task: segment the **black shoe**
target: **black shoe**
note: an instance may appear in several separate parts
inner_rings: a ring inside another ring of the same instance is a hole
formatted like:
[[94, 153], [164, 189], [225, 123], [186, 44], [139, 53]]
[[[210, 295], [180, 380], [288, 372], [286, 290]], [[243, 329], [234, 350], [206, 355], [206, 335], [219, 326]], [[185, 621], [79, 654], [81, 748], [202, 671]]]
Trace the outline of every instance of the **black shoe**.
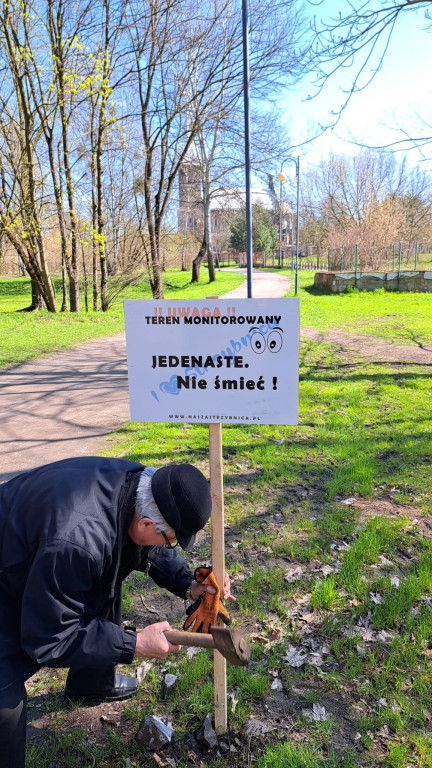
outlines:
[[100, 690], [88, 690], [66, 687], [64, 693], [64, 698], [67, 703], [77, 703], [86, 704], [99, 703], [105, 701], [120, 701], [128, 699], [136, 693], [139, 685], [138, 679], [130, 677], [124, 675], [116, 674], [114, 686], [104, 688]]

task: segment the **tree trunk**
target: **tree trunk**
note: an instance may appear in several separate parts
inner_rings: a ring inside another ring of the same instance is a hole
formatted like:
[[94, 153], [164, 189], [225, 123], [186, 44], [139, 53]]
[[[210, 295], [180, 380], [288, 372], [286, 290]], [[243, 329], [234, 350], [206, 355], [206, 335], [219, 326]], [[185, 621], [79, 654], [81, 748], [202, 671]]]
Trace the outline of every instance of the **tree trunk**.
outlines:
[[146, 190], [146, 206], [150, 215], [150, 219], [147, 215], [148, 227], [148, 231], [150, 242], [151, 263], [149, 265], [150, 281], [153, 299], [157, 300], [164, 298], [163, 291], [162, 272], [160, 258], [160, 222], [158, 219], [153, 223], [151, 216], [151, 211], [149, 203], [151, 195]]
[[66, 258], [65, 253], [62, 247], [62, 301], [61, 312], [67, 312], [67, 281]]
[[192, 262], [192, 274], [191, 283], [198, 282], [200, 275], [200, 267], [206, 255], [207, 247], [205, 233], [202, 241], [199, 251], [197, 255]]
[[[153, 251], [152, 256], [152, 262], [150, 268], [150, 279], [152, 290], [153, 299], [164, 299], [163, 291], [162, 271], [159, 258], [154, 256], [155, 251]], [[159, 253], [159, 249], [155, 252]]]
[[98, 250], [96, 241], [94, 236], [92, 239], [92, 266], [93, 300], [93, 310], [98, 311], [99, 292], [98, 281]]
[[210, 186], [208, 178], [206, 178], [203, 185], [204, 211], [204, 239], [206, 246], [206, 252], [209, 276], [209, 282], [215, 282], [215, 273], [213, 255], [211, 247], [211, 209]]
[[91, 149], [90, 164], [92, 183], [92, 201], [91, 205], [92, 217], [92, 266], [93, 310], [98, 312], [99, 304], [98, 266], [98, 259], [99, 255], [96, 235], [97, 229], [97, 195], [96, 172], [96, 158], [95, 145], [94, 122], [94, 107], [92, 103], [90, 130], [90, 139]]
[[97, 211], [98, 236], [101, 276], [101, 307], [102, 311], [108, 311], [109, 305], [107, 292], [108, 282], [108, 268], [105, 235], [105, 227], [103, 189], [104, 168], [102, 161], [104, 136], [106, 125], [106, 112], [109, 89], [108, 90], [109, 70], [108, 62], [109, 60], [109, 5], [107, 0], [104, 0], [105, 24], [104, 34], [105, 32], [101, 100], [98, 128], [96, 156]]
[[66, 95], [65, 80], [65, 73], [63, 67], [59, 65], [58, 70], [58, 84], [60, 104], [60, 110], [62, 130], [62, 136], [63, 158], [65, 171], [66, 185], [66, 190], [68, 201], [71, 232], [71, 257], [67, 261], [70, 285], [70, 312], [79, 312], [80, 308], [79, 287], [78, 250], [78, 243], [79, 239], [76, 215], [74, 201], [74, 194], [70, 155], [68, 124], [68, 118], [65, 108]]
[[29, 308], [30, 311], [42, 309], [44, 304], [43, 305], [43, 300], [42, 295], [40, 291], [38, 283], [36, 280], [32, 279], [31, 281], [32, 301], [31, 305]]
[[85, 307], [85, 311], [88, 312], [88, 292], [87, 271], [86, 269], [85, 252], [83, 243], [81, 247], [82, 253], [82, 264], [83, 268], [84, 286]]

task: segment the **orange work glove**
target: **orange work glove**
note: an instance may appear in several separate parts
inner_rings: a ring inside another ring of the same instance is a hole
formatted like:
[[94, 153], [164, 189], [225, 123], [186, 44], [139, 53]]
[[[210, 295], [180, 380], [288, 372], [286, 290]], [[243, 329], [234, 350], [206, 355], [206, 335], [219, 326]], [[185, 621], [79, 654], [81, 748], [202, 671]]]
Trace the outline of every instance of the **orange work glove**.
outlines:
[[220, 600], [220, 590], [211, 568], [209, 567], [200, 567], [195, 570], [194, 578], [196, 582], [209, 585], [215, 588], [215, 593], [210, 593], [206, 591], [201, 594], [197, 601], [187, 608], [186, 613], [188, 617], [184, 623], [183, 629], [189, 629], [193, 632], [209, 633], [210, 627], [216, 625], [218, 616], [225, 624], [231, 624], [231, 620], [229, 614], [223, 605]]

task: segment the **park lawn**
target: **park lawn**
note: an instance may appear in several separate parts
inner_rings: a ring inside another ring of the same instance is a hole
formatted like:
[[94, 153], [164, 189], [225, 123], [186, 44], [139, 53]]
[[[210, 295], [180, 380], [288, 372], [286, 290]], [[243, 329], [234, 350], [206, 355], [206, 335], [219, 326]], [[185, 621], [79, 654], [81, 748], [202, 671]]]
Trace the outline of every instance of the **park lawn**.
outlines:
[[[376, 766], [378, 760], [388, 768], [401, 768], [410, 755], [418, 768], [432, 765], [430, 648], [432, 644], [432, 541], [430, 537], [432, 508], [430, 423], [432, 418], [429, 368], [420, 366], [372, 365], [360, 361], [351, 366], [340, 365], [336, 349], [306, 341], [301, 348], [299, 426], [223, 426], [227, 566], [233, 577], [238, 604], [233, 613], [237, 624], [251, 633], [254, 660], [248, 670], [228, 668], [228, 688], [237, 704], [230, 712], [231, 728], [244, 735], [247, 720], [254, 715], [276, 731], [253, 751], [256, 765], [289, 768]], [[127, 424], [114, 435], [107, 453], [158, 466], [169, 461], [191, 461], [208, 472], [208, 436], [206, 424]], [[211, 660], [200, 657], [193, 672], [189, 662], [170, 661], [169, 670], [180, 675], [179, 689], [168, 704], [170, 714], [183, 735], [196, 728], [209, 710]], [[208, 534], [194, 555], [194, 562], [207, 562], [212, 553]], [[144, 585], [130, 584], [131, 617], [136, 619], [137, 597]], [[236, 766], [249, 766], [247, 756], [236, 756]], [[271, 688], [276, 678], [285, 695]]]
[[[302, 341], [300, 360], [300, 409], [298, 426], [223, 426], [223, 437], [227, 565], [238, 604], [230, 607], [234, 624], [249, 635], [254, 655], [248, 668], [227, 667], [230, 741], [237, 751], [227, 758], [212, 751], [201, 756], [207, 768], [227, 766], [267, 768], [392, 768], [432, 766], [432, 675], [430, 661], [432, 644], [431, 423], [430, 369], [426, 366], [362, 362], [360, 352], [348, 366], [334, 346]], [[27, 684], [36, 722], [46, 725], [45, 739], [28, 747], [27, 768], [77, 767], [92, 758], [92, 764], [151, 766], [156, 762], [133, 738], [143, 717], [155, 713], [173, 723], [175, 742], [162, 751], [161, 764], [185, 768], [194, 764], [186, 738], [196, 733], [206, 714], [213, 711], [212, 655], [202, 650], [190, 660], [185, 652], [153, 664], [141, 684], [139, 694], [101, 724], [99, 709], [89, 721], [78, 707], [69, 712], [59, 694], [66, 674], [61, 670], [42, 671]], [[110, 436], [105, 453], [157, 466], [171, 462], [192, 462], [208, 474], [208, 427], [202, 424], [153, 424], [127, 423]], [[366, 319], [365, 307], [375, 296], [388, 316], [403, 307], [402, 327], [408, 329], [416, 316], [406, 309], [418, 295], [406, 294], [327, 296], [312, 291], [312, 274], [300, 273], [302, 325], [346, 329], [353, 317]], [[133, 574], [125, 584], [124, 617], [140, 625], [167, 618], [174, 627], [184, 622], [184, 604], [161, 591], [142, 574]], [[210, 561], [211, 541], [208, 531], [187, 556], [192, 567]], [[164, 700], [161, 696], [161, 680], [166, 672], [178, 675], [176, 689]], [[271, 729], [261, 738], [246, 735], [251, 716]]]
[[[228, 667], [229, 739], [236, 749], [229, 764], [249, 768], [252, 759], [257, 768], [400, 768], [406, 765], [428, 768], [432, 765], [431, 715], [432, 573], [430, 441], [429, 428], [432, 416], [429, 368], [417, 365], [371, 364], [358, 359], [348, 366], [338, 356], [338, 348], [306, 341], [301, 349], [299, 425], [295, 426], [223, 426], [227, 570], [231, 573], [237, 604], [229, 606], [235, 625], [250, 636], [253, 652], [249, 668]], [[202, 650], [190, 660], [185, 652], [153, 664], [132, 704], [128, 702], [103, 734], [77, 728], [77, 711], [70, 716], [59, 695], [63, 674], [55, 670], [29, 684], [31, 703], [43, 689], [49, 735], [43, 744], [29, 749], [28, 768], [46, 768], [54, 764], [75, 768], [91, 748], [96, 764], [150, 766], [154, 763], [133, 738], [143, 717], [155, 713], [173, 722], [175, 742], [159, 754], [180, 768], [192, 765], [188, 734], [196, 733], [207, 713], [213, 711], [212, 656]], [[171, 462], [192, 462], [208, 474], [208, 427], [203, 424], [152, 424], [128, 423], [112, 434], [106, 453], [157, 466]], [[142, 574], [134, 574], [125, 583], [124, 617], [139, 624], [167, 618], [174, 627], [184, 621], [184, 603], [167, 596]], [[212, 552], [208, 531], [187, 556], [193, 566], [208, 562]], [[252, 716], [271, 729], [261, 738], [248, 738], [246, 730]], [[160, 682], [166, 672], [178, 675], [176, 689], [163, 701]], [[220, 768], [228, 762], [214, 751], [202, 756], [206, 768]]]
[[[88, 340], [120, 333], [124, 330], [123, 299], [151, 299], [151, 291], [147, 282], [137, 286], [126, 289], [116, 301], [108, 312], [50, 313], [43, 311], [28, 313], [19, 311], [31, 303], [30, 282], [27, 278], [8, 279], [0, 279], [0, 367], [21, 363], [27, 360], [74, 346]], [[165, 298], [176, 299], [204, 299], [209, 293], [222, 295], [236, 287], [244, 281], [244, 276], [237, 273], [217, 271], [215, 283], [209, 283], [206, 271], [202, 268], [199, 282], [191, 285], [189, 273], [178, 271], [166, 272], [164, 278]], [[56, 280], [56, 289], [59, 296], [61, 290], [60, 281]], [[84, 308], [84, 297], [80, 299]]]
[[[313, 286], [314, 272], [299, 271], [300, 322], [302, 327], [308, 327], [323, 331], [338, 329], [353, 333], [375, 335], [398, 344], [427, 345], [432, 344], [432, 293], [406, 293], [386, 292], [382, 289], [372, 292], [354, 290], [338, 294], [320, 291]], [[275, 270], [290, 277], [294, 280], [294, 276], [290, 269]], [[286, 296], [294, 296], [293, 286]]]

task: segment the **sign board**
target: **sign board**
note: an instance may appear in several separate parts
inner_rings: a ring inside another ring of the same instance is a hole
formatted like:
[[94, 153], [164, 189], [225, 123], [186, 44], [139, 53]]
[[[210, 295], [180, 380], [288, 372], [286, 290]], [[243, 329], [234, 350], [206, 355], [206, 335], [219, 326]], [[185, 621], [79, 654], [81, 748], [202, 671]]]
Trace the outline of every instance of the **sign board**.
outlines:
[[299, 310], [299, 299], [225, 299], [170, 301], [132, 300], [124, 302], [131, 420], [153, 422], [197, 422], [297, 424], [298, 410]]

